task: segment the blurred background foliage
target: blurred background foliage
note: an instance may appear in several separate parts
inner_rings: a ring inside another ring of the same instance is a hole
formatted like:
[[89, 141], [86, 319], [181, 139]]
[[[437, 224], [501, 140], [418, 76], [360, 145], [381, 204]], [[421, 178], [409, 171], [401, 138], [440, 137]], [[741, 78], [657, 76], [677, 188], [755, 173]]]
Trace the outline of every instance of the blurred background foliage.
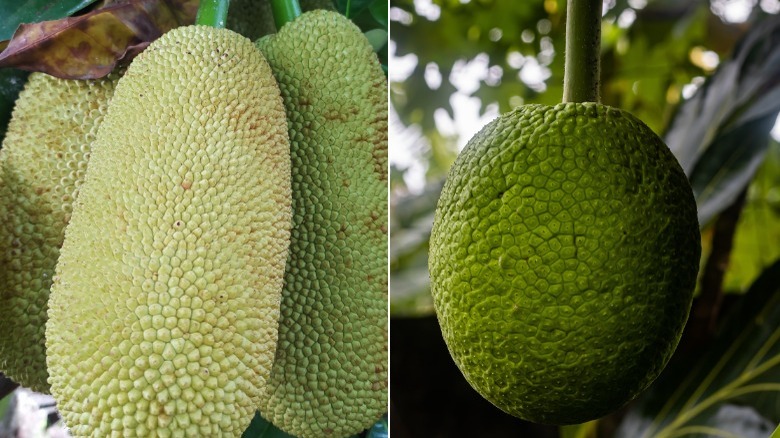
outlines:
[[[684, 436], [767, 437], [780, 421], [780, 326], [778, 278], [780, 247], [780, 131], [777, 121], [780, 104], [780, 2], [772, 0], [605, 0], [603, 6], [601, 57], [601, 102], [631, 111], [662, 136], [681, 163], [694, 188], [702, 231], [703, 253], [696, 301], [676, 356], [651, 390], [621, 412], [588, 425], [555, 429], [516, 422], [478, 400], [453, 367], [439, 334], [428, 287], [427, 251], [434, 210], [447, 170], [466, 141], [484, 124], [517, 105], [531, 103], [556, 104], [562, 96], [565, 0], [526, 0], [518, 3], [493, 0], [391, 0], [390, 82], [391, 116], [391, 376], [391, 423], [400, 436], [447, 436], [445, 424], [454, 424], [452, 433], [507, 436], [623, 437]], [[411, 413], [416, 408], [428, 410], [426, 420]]]

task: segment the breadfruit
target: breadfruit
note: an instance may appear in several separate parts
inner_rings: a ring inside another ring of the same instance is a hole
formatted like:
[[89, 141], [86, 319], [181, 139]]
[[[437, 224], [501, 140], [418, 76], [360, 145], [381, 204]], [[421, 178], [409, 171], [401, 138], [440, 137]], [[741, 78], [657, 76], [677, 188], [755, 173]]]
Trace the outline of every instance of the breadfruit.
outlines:
[[387, 365], [387, 82], [369, 43], [349, 20], [335, 12], [317, 11], [306, 13], [284, 26], [278, 34], [261, 39], [258, 43], [279, 82], [287, 112], [291, 143], [293, 190], [293, 228], [281, 307], [279, 342], [268, 391], [261, 399], [261, 414], [284, 431], [300, 437], [343, 437], [366, 429], [386, 411]]
[[[227, 20], [227, 27], [253, 40], [263, 36], [273, 34], [277, 32], [277, 28], [273, 17], [273, 13], [270, 0], [233, 0], [230, 2], [229, 13]], [[302, 11], [312, 11], [318, 9], [336, 11], [332, 0], [300, 0], [299, 3]]]
[[44, 334], [50, 286], [74, 200], [84, 176], [91, 148], [108, 106], [118, 75], [99, 80], [63, 80], [41, 73], [33, 73], [18, 98], [0, 154], [0, 179], [4, 182], [0, 188], [0, 305], [4, 313], [0, 323], [0, 371], [22, 385], [40, 392], [48, 393]]
[[117, 86], [115, 96], [99, 132], [87, 172], [65, 238], [52, 289], [46, 335], [51, 388], [67, 426], [75, 436], [239, 436], [250, 423], [269, 376], [277, 340], [280, 297], [291, 224], [290, 157], [284, 109], [280, 93], [267, 63], [249, 40], [229, 30], [200, 26], [175, 28], [154, 42], [133, 61]]
[[644, 124], [625, 111], [593, 103], [567, 103], [554, 106], [525, 105], [495, 119], [471, 139], [450, 170], [437, 206], [430, 244], [429, 265], [435, 309], [449, 352], [469, 383], [488, 400], [509, 414], [535, 422], [558, 424], [581, 423], [603, 416], [632, 399], [658, 376], [675, 349], [688, 316], [699, 263], [700, 239], [695, 200], [685, 174], [666, 145]]

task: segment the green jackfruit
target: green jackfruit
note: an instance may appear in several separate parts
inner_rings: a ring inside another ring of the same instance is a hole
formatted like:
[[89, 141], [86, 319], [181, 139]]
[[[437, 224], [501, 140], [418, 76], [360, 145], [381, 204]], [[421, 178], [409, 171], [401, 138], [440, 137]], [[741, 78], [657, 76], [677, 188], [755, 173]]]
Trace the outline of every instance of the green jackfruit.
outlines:
[[[235, 31], [253, 40], [263, 36], [273, 34], [277, 32], [276, 24], [275, 24], [270, 0], [234, 0], [230, 2], [229, 13], [227, 20], [227, 28]], [[302, 11], [311, 11], [320, 9], [336, 11], [332, 0], [300, 0], [299, 3]]]
[[646, 125], [625, 111], [594, 103], [566, 103], [553, 106], [525, 105], [495, 119], [470, 140], [451, 168], [438, 203], [430, 243], [429, 265], [433, 298], [442, 333], [453, 358], [469, 383], [488, 400], [511, 415], [535, 422], [557, 424], [583, 423], [614, 411], [647, 387], [661, 372], [678, 343], [689, 312], [699, 264], [700, 239], [695, 200], [687, 178], [668, 147]]
[[387, 361], [387, 87], [381, 67], [367, 40], [353, 23], [336, 12], [317, 11], [306, 13], [283, 27], [278, 34], [261, 39], [257, 44], [267, 58], [282, 90], [290, 130], [293, 182], [293, 229], [282, 300], [277, 354], [266, 396], [262, 398], [260, 413], [280, 428], [299, 437], [343, 437], [366, 429], [386, 411]]
[[78, 188], [83, 180], [91, 147], [108, 106], [118, 75], [113, 75], [106, 79], [85, 81], [60, 79], [41, 73], [32, 73], [17, 101], [0, 154], [0, 178], [3, 182], [0, 192], [0, 305], [4, 313], [0, 323], [0, 350], [0, 371], [24, 386], [40, 392], [48, 392], [44, 335], [49, 292], [57, 260]]
[[240, 436], [251, 420], [269, 376], [276, 345], [280, 298], [291, 225], [290, 156], [284, 109], [278, 88], [268, 65], [249, 40], [231, 31], [201, 26], [175, 28], [151, 44], [131, 65], [119, 83], [109, 111], [99, 131], [90, 164], [66, 234], [52, 289], [46, 334], [51, 388], [67, 426], [75, 436]]

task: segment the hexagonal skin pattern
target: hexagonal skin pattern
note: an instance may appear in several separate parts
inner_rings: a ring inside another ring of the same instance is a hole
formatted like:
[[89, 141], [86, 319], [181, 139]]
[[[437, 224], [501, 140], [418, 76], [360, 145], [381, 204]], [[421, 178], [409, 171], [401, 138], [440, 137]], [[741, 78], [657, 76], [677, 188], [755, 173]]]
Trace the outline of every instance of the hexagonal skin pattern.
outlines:
[[267, 63], [249, 40], [229, 30], [187, 25], [164, 34], [135, 59], [119, 83], [95, 143], [85, 179], [68, 226], [51, 293], [46, 338], [51, 391], [73, 436], [126, 437], [240, 436], [251, 421], [269, 377], [276, 346], [281, 291], [291, 225], [290, 160], [286, 121], [280, 92]]
[[261, 401], [261, 413], [279, 428], [300, 438], [347, 437], [370, 427], [387, 409], [388, 348], [387, 287], [387, 156], [387, 83], [374, 51], [357, 26], [336, 12], [309, 11], [283, 27], [278, 34], [259, 40], [257, 44], [267, 58], [280, 85], [288, 115], [293, 177], [293, 229], [282, 300], [278, 347], [268, 391]]
[[63, 80], [41, 73], [32, 73], [17, 101], [0, 154], [0, 280], [0, 308], [4, 309], [0, 322], [0, 345], [0, 371], [21, 385], [43, 393], [49, 393], [45, 354], [45, 330], [49, 293], [65, 231], [79, 187], [83, 181], [91, 149], [119, 76], [115, 74], [101, 80]]
[[429, 265], [435, 309], [450, 353], [470, 384], [495, 406], [517, 417], [536, 422], [556, 424], [580, 423], [605, 415], [632, 399], [656, 378], [675, 349], [688, 315], [699, 264], [700, 240], [695, 201], [687, 178], [669, 149], [646, 125], [625, 111], [593, 103], [570, 103], [553, 106], [525, 105], [499, 117], [473, 137], [452, 166], [439, 201], [432, 234]]

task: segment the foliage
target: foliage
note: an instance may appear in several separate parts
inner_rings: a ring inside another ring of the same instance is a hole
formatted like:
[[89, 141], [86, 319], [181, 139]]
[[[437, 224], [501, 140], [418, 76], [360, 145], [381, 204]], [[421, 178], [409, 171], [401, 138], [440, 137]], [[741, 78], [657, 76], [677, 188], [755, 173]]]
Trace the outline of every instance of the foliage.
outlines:
[[31, 71], [42, 71], [57, 77], [71, 79], [95, 79], [109, 74], [120, 61], [128, 62], [152, 41], [173, 27], [194, 23], [198, 4], [196, 0], [143, 0], [135, 2], [113, 2], [81, 15], [50, 21], [20, 24], [0, 56], [0, 67], [13, 67]]
[[4, 13], [0, 18], [0, 40], [9, 40], [20, 23], [31, 23], [58, 19], [65, 17], [70, 16], [96, 2], [96, 0], [69, 0], [54, 2], [47, 0], [2, 0], [0, 3], [0, 8]]
[[764, 438], [770, 432], [773, 425], [780, 422], [780, 259], [761, 274], [761, 275], [721, 322], [718, 333], [711, 345], [691, 369], [687, 366], [670, 367], [629, 411], [617, 432], [616, 438], [694, 436], [715, 435]]
[[769, 140], [769, 133], [780, 110], [780, 83], [776, 79], [780, 72], [780, 16], [772, 16], [757, 25], [738, 46], [730, 59], [720, 64], [717, 71], [705, 82], [695, 95], [681, 105], [665, 137], [666, 142], [688, 174], [698, 203], [700, 223], [705, 224], [732, 202], [753, 176], [765, 153]]

